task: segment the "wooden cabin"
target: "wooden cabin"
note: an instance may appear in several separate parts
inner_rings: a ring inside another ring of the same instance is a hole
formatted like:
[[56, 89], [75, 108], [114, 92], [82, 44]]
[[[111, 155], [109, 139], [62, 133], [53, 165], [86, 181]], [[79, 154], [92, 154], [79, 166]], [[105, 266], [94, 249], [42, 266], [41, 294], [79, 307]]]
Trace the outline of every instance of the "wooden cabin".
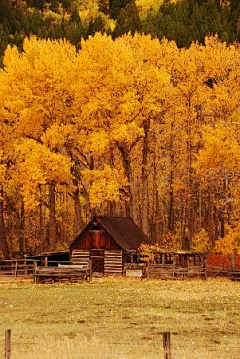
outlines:
[[151, 244], [151, 241], [130, 218], [116, 217], [105, 217], [95, 216], [90, 222], [79, 234], [71, 245], [70, 248], [72, 264], [84, 264], [91, 259], [92, 263], [92, 272], [101, 275], [119, 275], [123, 274], [123, 270], [124, 264], [127, 258], [132, 258], [133, 254], [131, 253], [136, 253], [141, 243]]

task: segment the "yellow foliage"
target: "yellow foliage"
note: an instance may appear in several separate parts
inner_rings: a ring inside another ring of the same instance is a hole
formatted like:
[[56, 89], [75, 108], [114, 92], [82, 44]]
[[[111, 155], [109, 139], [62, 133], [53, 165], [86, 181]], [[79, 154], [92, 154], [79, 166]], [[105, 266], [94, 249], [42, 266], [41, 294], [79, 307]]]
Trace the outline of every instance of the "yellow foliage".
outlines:
[[65, 41], [37, 40], [34, 36], [29, 39], [25, 39], [23, 46], [24, 52], [20, 53], [15, 47], [12, 48], [8, 47], [5, 53], [4, 60], [5, 67], [0, 73], [0, 81], [4, 95], [5, 107], [7, 110], [7, 117], [11, 116], [12, 120], [18, 121], [18, 125], [16, 129], [19, 135], [26, 134], [32, 137], [39, 139], [46, 128], [54, 122], [64, 122], [66, 115], [66, 100], [70, 97], [67, 88], [71, 81], [70, 70], [76, 54], [75, 48]]
[[102, 170], [92, 170], [86, 169], [82, 171], [88, 190], [89, 196], [89, 200], [92, 208], [99, 207], [107, 201], [113, 201], [118, 202], [121, 200], [122, 194], [121, 190], [129, 184], [123, 174], [116, 169], [109, 166], [105, 165]]
[[128, 145], [131, 144], [139, 139], [139, 138], [144, 136], [144, 132], [142, 128], [137, 125], [137, 124], [133, 122], [128, 124], [123, 124], [115, 128], [112, 132], [112, 136], [114, 140], [120, 143], [124, 143]]
[[[173, 200], [176, 228], [181, 216], [196, 209], [200, 195], [205, 209], [213, 192], [198, 194], [205, 175], [212, 170], [221, 174], [227, 172], [239, 173], [240, 162], [239, 101], [240, 78], [239, 73], [239, 46], [223, 43], [215, 36], [206, 38], [205, 45], [193, 44], [187, 49], [178, 49], [175, 43], [165, 39], [161, 41], [142, 34], [127, 34], [114, 40], [109, 36], [98, 33], [82, 41], [79, 53], [66, 41], [39, 40], [34, 37], [25, 40], [22, 53], [15, 47], [7, 49], [4, 58], [4, 68], [0, 70], [0, 134], [3, 151], [0, 156], [0, 179], [8, 192], [22, 194], [27, 208], [35, 208], [41, 196], [40, 189], [45, 188], [46, 194], [49, 182], [65, 183], [71, 196], [79, 186], [83, 219], [88, 219], [88, 195], [91, 207], [102, 206], [108, 201], [117, 202], [122, 211], [127, 198], [126, 192], [135, 197], [136, 217], [143, 218], [141, 204], [146, 195], [149, 203], [150, 216], [157, 220], [156, 212], [163, 214], [164, 219], [160, 219], [164, 232], [167, 226], [170, 192]], [[180, 236], [167, 233], [161, 238], [161, 249], [172, 250], [178, 249]], [[83, 1], [80, 6], [86, 21], [95, 17], [99, 1]], [[239, 211], [239, 187], [229, 181], [225, 192], [235, 198], [231, 211]], [[136, 5], [143, 10], [159, 7], [160, 1], [138, 0]], [[207, 240], [206, 235], [200, 231], [194, 239], [196, 248], [204, 247]], [[57, 204], [58, 216], [64, 212], [64, 206]], [[66, 210], [72, 218], [75, 196], [70, 209]], [[50, 19], [52, 15], [46, 8], [45, 14]]]
[[200, 153], [196, 157], [196, 161], [194, 166], [199, 174], [207, 170], [229, 171], [238, 172], [240, 169], [240, 144], [238, 140], [238, 125], [234, 124], [227, 127], [221, 124], [213, 128], [209, 126], [205, 127], [203, 134], [204, 148], [198, 152]]
[[84, 26], [88, 27], [91, 21], [95, 19], [100, 17], [103, 22], [105, 30], [106, 31], [110, 29], [112, 31], [115, 29], [116, 25], [116, 21], [111, 18], [107, 15], [99, 10], [99, 2], [94, 0], [82, 0], [79, 9], [79, 14]]
[[165, 252], [176, 251], [180, 249], [179, 241], [179, 237], [178, 234], [174, 234], [170, 232], [166, 232], [161, 238], [161, 242], [153, 245], [143, 244], [140, 245], [139, 250], [141, 255], [141, 259], [144, 261], [152, 261], [155, 259], [153, 258], [158, 258], [158, 253], [163, 252]]
[[98, 129], [89, 133], [87, 136], [87, 142], [86, 139], [86, 133], [82, 135], [82, 141], [81, 143], [83, 147], [84, 152], [95, 156], [95, 158], [97, 157], [101, 157], [102, 155], [108, 151], [110, 143], [109, 135], [106, 131], [101, 129]]
[[192, 250], [198, 252], [207, 252], [210, 248], [210, 242], [208, 234], [203, 228], [199, 233], [195, 234], [192, 241]]
[[240, 254], [240, 223], [237, 223], [234, 227], [228, 226], [227, 227], [227, 231], [228, 231], [227, 235], [222, 238], [219, 238], [216, 242], [215, 246], [215, 250], [217, 253], [228, 254], [235, 253]]
[[15, 146], [17, 155], [17, 168], [14, 174], [15, 181], [21, 185], [21, 190], [24, 200], [27, 209], [33, 209], [38, 205], [41, 194], [39, 190], [39, 186], [49, 184], [53, 181], [64, 183], [68, 183], [71, 181], [72, 177], [70, 173], [70, 168], [72, 164], [69, 158], [62, 154], [51, 152], [49, 148], [32, 140], [23, 140]]
[[141, 260], [145, 262], [153, 262], [154, 258], [154, 253], [158, 247], [155, 246], [157, 245], [150, 245], [142, 243], [139, 248], [139, 252], [141, 256]]

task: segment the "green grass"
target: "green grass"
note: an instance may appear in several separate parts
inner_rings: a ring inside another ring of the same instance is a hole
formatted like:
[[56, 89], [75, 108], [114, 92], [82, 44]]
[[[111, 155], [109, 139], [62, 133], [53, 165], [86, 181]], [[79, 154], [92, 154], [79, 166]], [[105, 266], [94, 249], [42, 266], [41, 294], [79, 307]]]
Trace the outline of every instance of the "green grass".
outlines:
[[0, 358], [4, 358], [4, 329], [12, 329], [12, 359], [72, 359], [76, 358], [93, 359], [146, 359], [163, 359], [162, 340], [162, 331], [171, 331], [172, 353], [173, 359], [240, 359], [240, 282], [233, 282], [226, 280], [163, 281], [123, 278], [121, 279], [103, 279], [95, 280], [91, 283], [67, 284], [0, 284]]

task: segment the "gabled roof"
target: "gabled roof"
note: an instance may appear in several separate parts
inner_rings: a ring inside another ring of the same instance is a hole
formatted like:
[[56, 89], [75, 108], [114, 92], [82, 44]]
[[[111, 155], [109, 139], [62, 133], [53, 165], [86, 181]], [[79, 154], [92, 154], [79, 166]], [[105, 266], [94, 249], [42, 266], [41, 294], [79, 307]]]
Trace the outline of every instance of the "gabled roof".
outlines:
[[99, 222], [102, 227], [106, 230], [121, 248], [127, 250], [134, 249], [138, 249], [141, 243], [153, 244], [152, 242], [142, 231], [133, 221], [131, 218], [123, 217], [111, 217], [96, 216], [92, 220], [82, 232], [77, 236], [76, 241], [82, 233], [87, 230], [90, 224], [95, 221]]

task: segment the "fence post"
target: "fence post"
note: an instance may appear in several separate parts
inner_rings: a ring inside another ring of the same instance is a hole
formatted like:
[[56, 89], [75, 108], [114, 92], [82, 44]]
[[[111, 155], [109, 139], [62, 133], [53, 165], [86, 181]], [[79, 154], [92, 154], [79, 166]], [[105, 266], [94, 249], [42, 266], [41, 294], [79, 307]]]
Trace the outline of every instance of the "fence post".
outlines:
[[5, 330], [5, 359], [10, 359], [11, 353], [11, 330], [9, 329], [7, 330]]
[[89, 263], [89, 281], [92, 281], [92, 261], [90, 258]]
[[16, 259], [15, 265], [14, 276], [17, 277], [18, 265], [18, 263]]
[[28, 256], [24, 255], [24, 262], [25, 276], [27, 276], [28, 272], [28, 270], [27, 257]]
[[147, 262], [146, 275], [147, 279], [149, 279], [150, 271], [150, 261]]
[[170, 336], [170, 332], [163, 332], [163, 343], [164, 355], [164, 359], [169, 359], [173, 358], [171, 356], [171, 347]]
[[36, 278], [37, 266], [37, 262], [38, 261], [34, 260], [33, 265], [33, 273], [34, 283], [38, 282], [37, 281], [36, 279], [37, 277]]

